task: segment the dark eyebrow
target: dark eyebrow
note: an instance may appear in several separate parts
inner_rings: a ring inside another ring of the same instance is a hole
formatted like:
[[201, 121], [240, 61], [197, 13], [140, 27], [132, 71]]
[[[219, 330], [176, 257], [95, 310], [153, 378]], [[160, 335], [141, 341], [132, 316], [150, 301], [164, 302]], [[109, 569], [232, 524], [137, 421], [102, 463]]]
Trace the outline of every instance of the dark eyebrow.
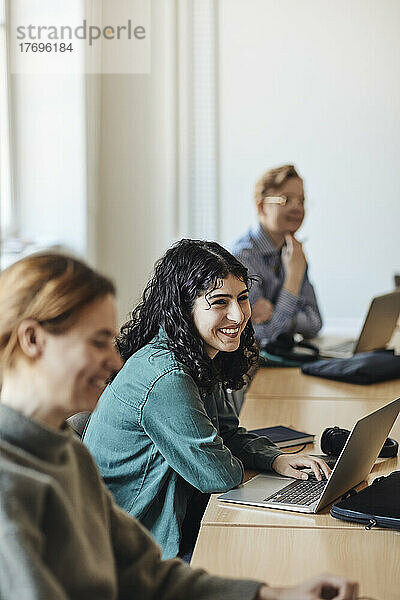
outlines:
[[107, 329], [101, 329], [103, 330], [96, 331], [94, 335], [98, 336], [109, 337], [115, 337], [116, 334], [112, 331]]
[[[211, 301], [212, 299], [224, 297], [233, 298], [233, 296], [232, 294], [228, 294], [218, 293], [212, 296], [208, 296]], [[246, 288], [240, 292], [237, 297], [238, 297], [244, 294], [244, 293], [248, 293], [248, 289]]]

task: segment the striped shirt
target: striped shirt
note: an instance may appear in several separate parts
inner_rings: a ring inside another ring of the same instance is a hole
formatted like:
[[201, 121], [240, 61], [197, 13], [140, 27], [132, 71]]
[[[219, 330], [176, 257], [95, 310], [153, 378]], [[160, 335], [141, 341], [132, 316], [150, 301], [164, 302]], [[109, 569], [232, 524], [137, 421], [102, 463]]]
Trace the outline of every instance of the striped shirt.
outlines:
[[274, 305], [274, 311], [269, 321], [261, 324], [254, 324], [256, 337], [262, 345], [283, 332], [301, 333], [306, 339], [315, 336], [322, 326], [322, 321], [313, 287], [308, 278], [307, 267], [298, 297], [283, 288], [285, 275], [281, 257], [281, 249], [278, 250], [260, 224], [234, 243], [231, 252], [248, 268], [250, 276], [258, 275], [257, 280], [252, 285], [250, 291], [250, 303], [254, 304], [260, 297], [264, 297]]

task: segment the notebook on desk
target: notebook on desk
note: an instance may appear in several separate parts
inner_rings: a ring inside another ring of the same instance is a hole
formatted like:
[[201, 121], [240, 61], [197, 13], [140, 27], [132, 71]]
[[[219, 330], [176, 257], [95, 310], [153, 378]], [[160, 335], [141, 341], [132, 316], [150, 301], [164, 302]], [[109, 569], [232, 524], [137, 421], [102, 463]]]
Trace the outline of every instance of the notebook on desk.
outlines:
[[246, 483], [218, 497], [221, 501], [307, 513], [316, 513], [353, 487], [365, 480], [375, 462], [382, 447], [400, 411], [400, 398], [399, 398], [357, 421], [352, 430], [332, 471], [330, 478], [319, 481], [311, 477], [307, 480], [300, 480], [272, 474], [262, 474], [258, 475]]
[[273, 442], [280, 448], [306, 444], [309, 443], [313, 443], [315, 437], [316, 436], [284, 426], [281, 425], [275, 426], [252, 430], [248, 432], [254, 433], [260, 436], [266, 436], [269, 440]]
[[398, 318], [400, 313], [400, 290], [376, 297], [372, 300], [358, 340], [346, 340], [334, 345], [324, 345], [323, 341], [315, 340], [314, 343], [318, 346], [321, 357], [342, 358], [347, 358], [358, 353], [371, 351], [385, 348], [392, 336]]

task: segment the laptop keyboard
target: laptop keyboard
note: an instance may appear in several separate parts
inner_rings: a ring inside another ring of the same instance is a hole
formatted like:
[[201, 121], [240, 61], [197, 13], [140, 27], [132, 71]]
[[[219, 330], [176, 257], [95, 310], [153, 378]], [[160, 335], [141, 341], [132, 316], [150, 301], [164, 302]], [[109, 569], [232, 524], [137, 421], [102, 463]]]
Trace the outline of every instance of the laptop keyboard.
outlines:
[[312, 478], [306, 481], [296, 480], [284, 488], [267, 497], [264, 501], [272, 502], [273, 503], [303, 505], [308, 506], [314, 503], [321, 495], [327, 483], [326, 479], [319, 481]]
[[333, 352], [353, 352], [353, 351], [355, 347], [355, 342], [352, 340], [348, 340], [343, 342], [329, 347], [323, 348], [324, 351]]

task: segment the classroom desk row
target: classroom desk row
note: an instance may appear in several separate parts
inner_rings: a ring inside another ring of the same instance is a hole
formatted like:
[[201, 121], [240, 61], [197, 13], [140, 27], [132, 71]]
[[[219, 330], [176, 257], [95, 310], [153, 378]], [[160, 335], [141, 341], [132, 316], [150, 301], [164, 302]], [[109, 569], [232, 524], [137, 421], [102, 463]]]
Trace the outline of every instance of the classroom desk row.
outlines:
[[264, 368], [258, 370], [247, 393], [246, 398], [260, 397], [269, 399], [273, 397], [286, 398], [314, 398], [322, 400], [327, 398], [373, 400], [383, 399], [388, 402], [400, 396], [400, 379], [369, 385], [361, 385], [351, 384], [310, 376], [303, 375], [298, 368]]
[[[216, 493], [211, 498], [204, 515], [192, 562], [193, 566], [205, 568], [211, 572], [222, 576], [253, 577], [278, 585], [284, 583], [290, 585], [322, 572], [333, 572], [361, 581], [361, 595], [376, 600], [399, 600], [400, 562], [400, 532], [380, 529], [365, 530], [363, 526], [334, 519], [329, 515], [329, 506], [317, 514], [305, 514], [222, 503]], [[256, 375], [248, 391], [241, 415], [241, 424], [250, 429], [278, 424], [290, 426], [315, 434], [316, 444], [308, 444], [304, 452], [320, 452], [319, 443], [320, 435], [325, 427], [336, 425], [350, 429], [357, 419], [400, 396], [400, 380], [369, 386], [360, 386], [338, 383], [302, 375], [298, 369], [260, 369]], [[378, 476], [400, 469], [400, 459], [378, 459], [368, 479], [369, 484]], [[400, 441], [400, 418], [398, 418], [390, 435]], [[247, 472], [247, 479], [255, 473]]]

